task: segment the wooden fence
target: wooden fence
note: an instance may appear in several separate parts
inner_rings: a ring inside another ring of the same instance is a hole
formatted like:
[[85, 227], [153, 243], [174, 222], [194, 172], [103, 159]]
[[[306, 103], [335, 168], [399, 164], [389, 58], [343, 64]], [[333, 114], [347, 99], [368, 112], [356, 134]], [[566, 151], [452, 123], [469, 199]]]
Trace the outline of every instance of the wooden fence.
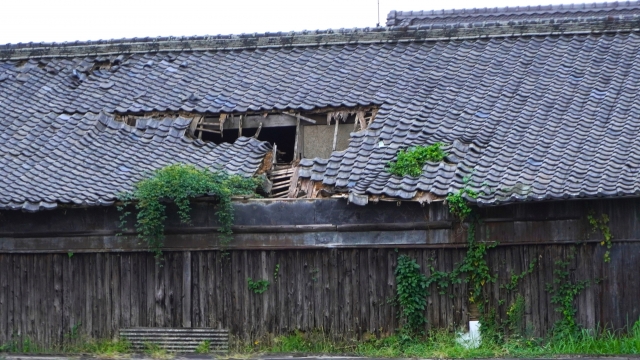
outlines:
[[[320, 329], [340, 338], [359, 338], [365, 333], [388, 334], [398, 327], [397, 308], [388, 302], [395, 294], [394, 268], [399, 254], [407, 254], [417, 260], [426, 275], [431, 263], [438, 270], [449, 270], [465, 256], [465, 248], [397, 250], [390, 248], [366, 249], [232, 250], [225, 256], [219, 251], [198, 251], [166, 252], [162, 266], [157, 265], [152, 255], [148, 252], [59, 254], [0, 254], [0, 343], [28, 340], [47, 346], [59, 345], [73, 334], [95, 338], [112, 338], [120, 327], [202, 327], [229, 328], [233, 335], [246, 339], [257, 338], [266, 334], [283, 334], [298, 329], [304, 331]], [[610, 263], [603, 263], [603, 246], [592, 243], [581, 245], [505, 245], [488, 250], [488, 264], [499, 280], [488, 286], [491, 294], [490, 305], [502, 317], [519, 292], [525, 299], [524, 326], [537, 335], [543, 335], [559, 318], [545, 285], [553, 282], [554, 261], [571, 257], [571, 279], [598, 279], [577, 298], [578, 321], [589, 328], [599, 324], [621, 329], [640, 317], [640, 283], [636, 278], [640, 270], [640, 243], [620, 243], [613, 245]], [[468, 322], [466, 286], [463, 282], [442, 294], [431, 288], [426, 315], [429, 327], [459, 328]], [[522, 274], [532, 261], [536, 262], [533, 272], [525, 276], [513, 292], [500, 287], [515, 274]], [[248, 287], [247, 278], [268, 280], [270, 285], [264, 294], [255, 294]]]

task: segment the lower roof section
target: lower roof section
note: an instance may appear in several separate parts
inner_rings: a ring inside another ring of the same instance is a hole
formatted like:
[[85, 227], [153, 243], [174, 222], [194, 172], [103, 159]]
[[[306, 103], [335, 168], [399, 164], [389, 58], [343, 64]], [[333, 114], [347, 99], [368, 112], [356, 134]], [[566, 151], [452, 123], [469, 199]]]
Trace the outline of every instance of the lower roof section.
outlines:
[[27, 114], [16, 118], [0, 117], [0, 209], [35, 211], [55, 208], [59, 203], [86, 206], [111, 205], [119, 192], [131, 190], [134, 184], [152, 171], [173, 163], [188, 163], [214, 170], [224, 170], [230, 173], [251, 176], [258, 170], [271, 145], [252, 138], [241, 137], [232, 144], [225, 143], [218, 145], [188, 138], [184, 134], [192, 120], [182, 118], [157, 120], [145, 119], [138, 120], [135, 127], [114, 120], [114, 117], [103, 113], [78, 115], [54, 114]]

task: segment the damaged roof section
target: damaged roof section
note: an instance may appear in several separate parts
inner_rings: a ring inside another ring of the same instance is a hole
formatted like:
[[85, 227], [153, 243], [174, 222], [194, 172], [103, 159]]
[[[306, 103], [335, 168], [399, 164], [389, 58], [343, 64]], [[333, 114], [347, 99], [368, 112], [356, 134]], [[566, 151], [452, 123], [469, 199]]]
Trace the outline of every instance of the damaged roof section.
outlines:
[[[640, 71], [636, 65], [640, 54], [640, 35], [634, 32], [611, 35], [568, 35], [438, 43], [435, 47], [422, 46], [414, 58], [430, 59], [423, 64], [420, 85], [414, 88], [413, 97], [401, 99], [395, 104], [384, 104], [374, 122], [363, 132], [353, 133], [347, 150], [333, 152], [329, 159], [303, 159], [300, 164], [299, 178], [317, 182], [351, 196], [391, 197], [410, 201], [422, 191], [442, 197], [468, 186], [480, 194], [476, 201], [482, 205], [494, 205], [517, 201], [531, 201], [640, 195], [638, 174], [640, 159]], [[387, 173], [387, 162], [395, 160], [398, 150], [417, 145], [429, 145], [437, 142], [449, 144], [445, 151], [449, 154], [442, 163], [425, 163], [420, 177], [400, 177]]]
[[30, 115], [26, 114], [18, 119], [0, 118], [0, 125], [3, 130], [0, 137], [0, 209], [20, 209], [31, 211], [55, 208], [58, 203], [78, 205], [111, 205], [119, 192], [131, 190], [134, 183], [147, 176], [154, 170], [173, 163], [190, 163], [200, 167], [215, 170], [225, 170], [230, 173], [251, 176], [257, 172], [271, 148], [270, 144], [251, 138], [239, 138], [232, 144], [225, 143], [218, 145], [188, 138], [185, 134], [191, 120], [183, 118], [158, 120], [137, 119], [135, 127], [127, 125], [106, 114], [60, 115], [51, 113]]

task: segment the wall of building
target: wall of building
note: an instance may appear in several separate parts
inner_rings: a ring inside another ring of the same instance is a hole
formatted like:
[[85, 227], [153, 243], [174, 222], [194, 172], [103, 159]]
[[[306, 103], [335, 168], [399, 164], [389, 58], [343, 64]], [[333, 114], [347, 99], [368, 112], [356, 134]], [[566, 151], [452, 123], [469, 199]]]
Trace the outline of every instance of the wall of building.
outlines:
[[[331, 156], [333, 141], [335, 130], [335, 124], [330, 125], [307, 125], [301, 127], [303, 133], [302, 137], [304, 146], [303, 151], [303, 156], [306, 158], [313, 158], [317, 157], [324, 158], [328, 158]], [[355, 124], [339, 124], [336, 148], [337, 151], [345, 150], [348, 146], [350, 138], [350, 134], [353, 130]]]
[[[152, 254], [146, 252], [57, 254], [0, 254], [0, 343], [29, 340], [47, 346], [61, 344], [73, 332], [92, 338], [113, 338], [121, 327], [209, 327], [230, 329], [232, 334], [244, 339], [255, 339], [268, 334], [285, 334], [295, 330], [308, 331], [321, 329], [338, 338], [358, 338], [367, 333], [383, 335], [392, 333], [399, 325], [396, 316], [398, 309], [387, 301], [395, 295], [394, 269], [399, 255], [406, 254], [417, 260], [425, 274], [430, 274], [429, 266], [442, 271], [450, 271], [464, 257], [465, 249], [324, 249], [320, 250], [231, 250], [225, 255], [219, 251], [165, 252], [162, 266], [157, 265]], [[634, 278], [640, 271], [640, 244], [616, 244], [612, 249], [612, 262], [606, 264], [602, 261], [603, 251], [599, 245], [579, 245], [501, 246], [488, 251], [488, 264], [497, 277], [496, 283], [487, 285], [490, 296], [489, 308], [495, 308], [499, 317], [503, 318], [519, 293], [525, 297], [524, 325], [531, 335], [544, 335], [560, 317], [545, 286], [553, 283], [555, 261], [569, 258], [571, 277], [579, 280], [592, 280], [592, 284], [577, 297], [578, 321], [587, 327], [608, 326], [619, 329], [633, 323], [640, 315], [637, 300], [640, 296], [640, 288]], [[469, 320], [466, 283], [450, 286], [443, 295], [432, 285], [427, 310], [428, 328], [462, 329]], [[514, 290], [508, 291], [500, 286], [510, 282], [511, 275], [524, 273], [532, 261], [536, 262], [534, 271], [523, 278]], [[247, 278], [268, 280], [270, 284], [263, 294], [255, 294], [248, 287]]]
[[[338, 200], [298, 201], [253, 201], [236, 204], [236, 237], [223, 252], [218, 241], [214, 204], [194, 203], [193, 226], [185, 227], [169, 220], [167, 243], [161, 267], [134, 237], [116, 237], [118, 214], [113, 208], [63, 209], [32, 214], [7, 211], [0, 212], [0, 343], [28, 340], [50, 347], [66, 340], [73, 329], [92, 338], [114, 337], [120, 328], [133, 326], [210, 327], [229, 328], [233, 334], [248, 340], [271, 334], [321, 329], [336, 337], [359, 337], [367, 333], [386, 335], [398, 327], [397, 308], [386, 301], [395, 295], [394, 269], [399, 255], [406, 254], [418, 261], [424, 274], [429, 275], [431, 266], [440, 271], [450, 271], [464, 258], [467, 226], [453, 221], [442, 203], [422, 207], [414, 203], [384, 203], [359, 207]], [[475, 210], [482, 218], [475, 239], [496, 245], [487, 251], [487, 263], [497, 282], [486, 284], [488, 305], [502, 319], [519, 294], [525, 298], [524, 328], [533, 335], [544, 335], [560, 317], [546, 287], [555, 280], [556, 261], [567, 261], [570, 281], [590, 280], [590, 285], [576, 298], [577, 322], [589, 328], [608, 326], [620, 330], [640, 318], [640, 284], [635, 278], [640, 271], [640, 201], [635, 199], [523, 204]], [[432, 285], [426, 313], [428, 327], [463, 328], [469, 319], [468, 294], [465, 282], [453, 285], [442, 294]], [[605, 262], [601, 234], [592, 231], [587, 215], [609, 215], [609, 226], [614, 237], [609, 262]], [[270, 286], [264, 294], [255, 294], [248, 289], [247, 278], [269, 280]], [[503, 286], [528, 269], [534, 263], [533, 272], [525, 274], [512, 291]]]

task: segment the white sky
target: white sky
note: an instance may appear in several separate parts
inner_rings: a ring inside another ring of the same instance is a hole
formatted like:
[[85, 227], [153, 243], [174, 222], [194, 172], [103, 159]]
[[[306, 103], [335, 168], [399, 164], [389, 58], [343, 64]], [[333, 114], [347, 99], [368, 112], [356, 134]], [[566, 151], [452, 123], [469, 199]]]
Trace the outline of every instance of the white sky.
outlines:
[[[377, 21], [377, 0], [166, 0], [111, 0], [98, 2], [94, 0], [0, 0], [0, 44], [24, 42], [62, 42], [66, 41], [111, 39], [139, 37], [235, 34], [274, 31], [279, 31], [374, 27]], [[539, 5], [535, 0], [452, 0], [448, 1], [392, 0], [380, 0], [380, 22], [383, 27], [389, 10], [423, 10], [461, 8]], [[543, 5], [565, 3], [569, 0], [544, 0]]]

